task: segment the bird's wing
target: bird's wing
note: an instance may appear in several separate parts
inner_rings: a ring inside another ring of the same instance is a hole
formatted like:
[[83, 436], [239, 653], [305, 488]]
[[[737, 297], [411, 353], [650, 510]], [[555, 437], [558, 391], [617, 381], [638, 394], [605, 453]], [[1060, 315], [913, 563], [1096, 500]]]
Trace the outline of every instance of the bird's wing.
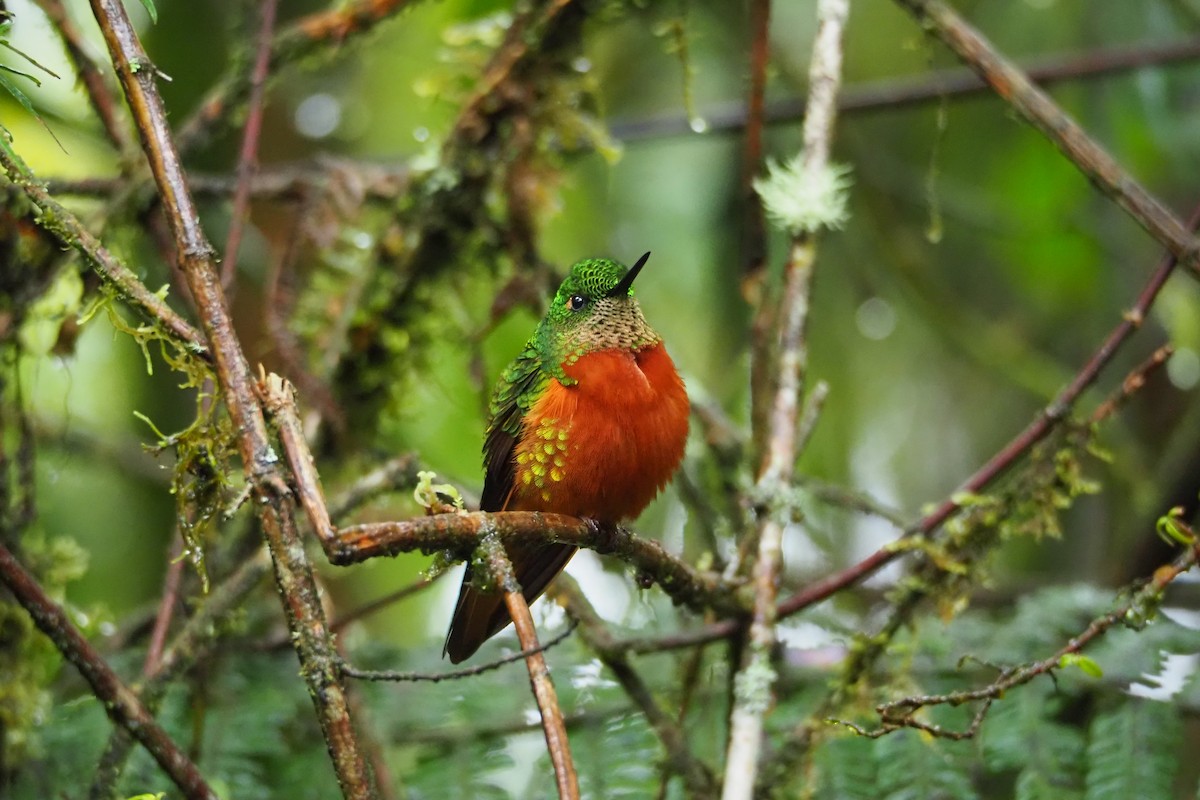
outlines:
[[493, 395], [490, 406], [490, 419], [483, 449], [485, 470], [485, 478], [480, 507], [481, 511], [501, 511], [507, 505], [515, 479], [514, 451], [520, 438], [525, 415], [549, 380], [547, 373], [543, 370], [540, 356], [531, 342], [507, 368]]
[[[541, 358], [531, 342], [505, 371], [491, 400], [489, 424], [484, 445], [485, 480], [480, 505], [481, 511], [503, 511], [508, 506], [515, 481], [514, 451], [521, 436], [524, 417], [550, 379], [541, 367]], [[456, 607], [444, 646], [444, 653], [456, 664], [477, 651], [479, 646], [510, 621], [502, 593], [480, 591], [472, 586], [472, 569], [468, 562]], [[508, 551], [519, 581], [537, 591], [536, 595], [525, 589], [527, 600], [531, 602], [571, 555], [559, 556], [549, 575], [523, 576], [525, 558], [523, 549], [509, 546]], [[542, 565], [539, 558], [535, 566], [540, 574]]]

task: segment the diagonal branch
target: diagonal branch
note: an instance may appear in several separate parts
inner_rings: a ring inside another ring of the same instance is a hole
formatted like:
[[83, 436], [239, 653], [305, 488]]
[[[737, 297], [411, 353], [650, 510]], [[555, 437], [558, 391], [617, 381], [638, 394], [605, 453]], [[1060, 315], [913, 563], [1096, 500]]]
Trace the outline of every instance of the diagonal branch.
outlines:
[[224, 261], [221, 274], [223, 286], [228, 290], [233, 285], [244, 226], [247, 222], [252, 180], [258, 165], [258, 147], [264, 112], [264, 98], [270, 58], [271, 37], [274, 29], [278, 0], [265, 0], [260, 5], [260, 27], [257, 39], [256, 57], [252, 74], [248, 113], [243, 132], [243, 137], [236, 171], [237, 181], [233, 204], [230, 214], [230, 225], [224, 249]]
[[497, 536], [490, 534], [484, 536], [477, 549], [486, 564], [490, 578], [504, 593], [505, 606], [511, 618], [525, 657], [531, 688], [541, 716], [548, 752], [553, 766], [559, 800], [580, 800], [578, 778], [570, 750], [565, 722], [537, 635], [529, 607], [503, 544]]
[[119, 117], [116, 98], [99, 67], [88, 53], [83, 34], [71, 18], [62, 0], [37, 0], [37, 4], [51, 22], [62, 41], [68, 56], [74, 65], [79, 79], [85, 88], [88, 99], [110, 142], [122, 156], [132, 155], [134, 145], [124, 121]]
[[1025, 73], [1003, 56], [953, 9], [941, 0], [895, 0], [913, 15], [922, 26], [937, 36], [988, 83], [991, 88], [1052, 142], [1103, 193], [1112, 199], [1148, 232], [1171, 252], [1196, 276], [1200, 277], [1200, 244], [1184, 223], [1144, 188], [1043, 91], [1033, 84]]
[[0, 544], [0, 580], [30, 615], [39, 629], [52, 640], [64, 657], [73, 664], [88, 683], [114, 723], [127, 731], [143, 745], [189, 800], [216, 800], [217, 795], [207, 784], [194, 763], [172, 740], [137, 697], [121, 680], [90, 643], [71, 622], [62, 607], [53, 602], [7, 548]]
[[575, 581], [567, 574], [557, 578], [549, 591], [564, 607], [571, 618], [579, 621], [584, 640], [621, 684], [627, 694], [641, 710], [666, 751], [670, 768], [682, 776], [689, 797], [698, 798], [716, 797], [716, 781], [707, 765], [693, 754], [689, 748], [684, 732], [653, 697], [649, 688], [630, 663], [626, 651], [616, 646], [610, 633]]
[[249, 487], [255, 496], [299, 658], [343, 794], [348, 798], [368, 798], [376, 794], [353, 728], [338, 665], [314, 579], [299, 536], [282, 469], [268, 439], [265, 420], [254, 393], [252, 376], [236, 334], [214, 264], [214, 253], [202, 229], [155, 82], [157, 74], [146, 55], [120, 0], [91, 0], [92, 8], [108, 47], [140, 135], [180, 257], [180, 265], [197, 306], [213, 354], [222, 395], [238, 435], [238, 443]]
[[201, 334], [170, 307], [160, 295], [152, 292], [118, 259], [114, 256], [84, 227], [80, 220], [54, 200], [4, 138], [0, 136], [0, 164], [10, 181], [21, 190], [37, 210], [36, 224], [57, 238], [62, 245], [77, 250], [121, 299], [161, 327], [164, 332], [189, 351], [202, 357], [207, 357], [207, 343]]

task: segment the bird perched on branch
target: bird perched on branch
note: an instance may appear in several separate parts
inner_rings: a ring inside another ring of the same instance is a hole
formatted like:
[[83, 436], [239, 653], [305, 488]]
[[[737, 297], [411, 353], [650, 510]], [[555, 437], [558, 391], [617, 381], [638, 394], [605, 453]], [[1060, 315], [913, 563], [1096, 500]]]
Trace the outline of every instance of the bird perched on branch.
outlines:
[[[658, 334], [650, 327], [633, 295], [632, 284], [649, 256], [647, 252], [630, 268], [610, 259], [589, 259], [574, 264], [560, 286], [547, 313], [520, 354], [504, 372], [494, 392], [483, 452], [486, 472], [480, 507], [483, 511], [536, 511], [560, 513], [612, 524], [637, 517], [668, 482], [682, 459], [688, 427], [689, 407], [684, 385]], [[511, 621], [500, 591], [485, 591], [472, 585], [472, 568], [468, 565], [444, 649], [454, 664], [463, 661]], [[566, 565], [578, 548], [560, 543], [508, 543], [506, 549], [527, 602], [533, 602]]]

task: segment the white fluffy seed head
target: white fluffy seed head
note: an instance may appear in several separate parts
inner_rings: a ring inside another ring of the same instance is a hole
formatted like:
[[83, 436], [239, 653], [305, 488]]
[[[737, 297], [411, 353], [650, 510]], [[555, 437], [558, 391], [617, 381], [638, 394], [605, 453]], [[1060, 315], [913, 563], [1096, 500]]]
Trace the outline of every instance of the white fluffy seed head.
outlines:
[[793, 235], [813, 233], [823, 229], [841, 229], [849, 218], [847, 207], [850, 167], [846, 165], [828, 164], [816, 169], [806, 169], [801, 158], [797, 157], [786, 163], [768, 162], [768, 176], [754, 180], [754, 188], [762, 199], [767, 215], [784, 230]]

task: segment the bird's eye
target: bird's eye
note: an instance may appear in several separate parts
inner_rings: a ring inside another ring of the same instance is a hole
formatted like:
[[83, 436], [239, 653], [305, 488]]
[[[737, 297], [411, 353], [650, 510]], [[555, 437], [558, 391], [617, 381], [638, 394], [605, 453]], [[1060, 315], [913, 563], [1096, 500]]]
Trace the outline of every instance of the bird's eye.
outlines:
[[587, 304], [587, 300], [584, 296], [577, 294], [570, 296], [567, 303], [570, 310], [575, 311], [581, 310]]

